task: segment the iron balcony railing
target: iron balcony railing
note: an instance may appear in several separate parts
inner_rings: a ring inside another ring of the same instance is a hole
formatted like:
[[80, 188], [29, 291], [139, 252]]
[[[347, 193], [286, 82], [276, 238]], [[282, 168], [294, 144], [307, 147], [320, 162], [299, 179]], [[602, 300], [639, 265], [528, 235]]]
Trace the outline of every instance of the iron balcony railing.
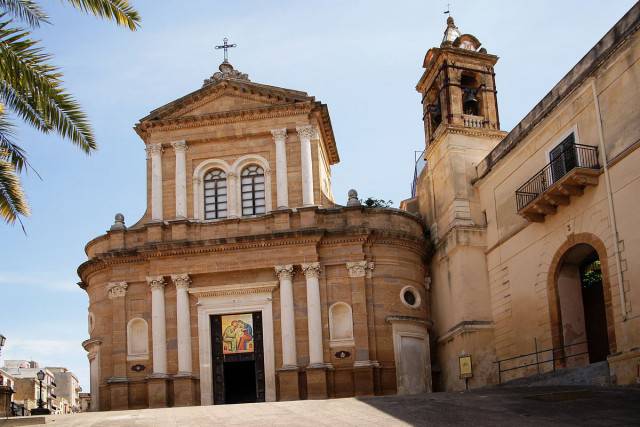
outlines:
[[576, 168], [580, 168], [599, 169], [598, 151], [597, 147], [578, 144], [569, 144], [560, 154], [537, 173], [516, 191], [517, 209], [520, 211], [527, 206], [556, 182], [566, 175], [572, 170]]
[[417, 184], [418, 178], [426, 165], [426, 161], [424, 157], [425, 155], [425, 150], [421, 151], [414, 151], [414, 175], [411, 186], [411, 198], [416, 198]]

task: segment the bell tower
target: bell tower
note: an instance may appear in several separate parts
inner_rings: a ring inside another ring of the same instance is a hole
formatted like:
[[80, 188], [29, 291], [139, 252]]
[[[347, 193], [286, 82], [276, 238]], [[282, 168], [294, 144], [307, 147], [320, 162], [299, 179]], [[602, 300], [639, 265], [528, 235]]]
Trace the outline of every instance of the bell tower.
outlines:
[[425, 137], [424, 159], [427, 165], [416, 178], [414, 198], [403, 205], [418, 211], [428, 226], [435, 250], [431, 262], [431, 278], [432, 306], [441, 374], [436, 388], [450, 390], [464, 390], [467, 384], [459, 377], [458, 359], [461, 354], [471, 355], [473, 362], [473, 377], [466, 380], [469, 387], [492, 382], [494, 354], [494, 340], [491, 304], [486, 255], [486, 218], [480, 207], [479, 197], [473, 183], [476, 176], [475, 167], [507, 133], [500, 131], [494, 69], [498, 57], [487, 52], [475, 36], [461, 33], [452, 17], [448, 17], [441, 46], [429, 49], [423, 61], [424, 72], [416, 87], [421, 96]]
[[495, 83], [494, 67], [499, 57], [487, 53], [475, 36], [468, 34], [462, 34], [456, 26], [452, 17], [448, 17], [443, 39], [439, 48], [431, 48], [425, 56], [423, 64], [425, 70], [416, 88], [422, 96], [423, 118], [427, 145], [434, 141], [447, 127], [488, 129], [495, 130], [500, 129]]

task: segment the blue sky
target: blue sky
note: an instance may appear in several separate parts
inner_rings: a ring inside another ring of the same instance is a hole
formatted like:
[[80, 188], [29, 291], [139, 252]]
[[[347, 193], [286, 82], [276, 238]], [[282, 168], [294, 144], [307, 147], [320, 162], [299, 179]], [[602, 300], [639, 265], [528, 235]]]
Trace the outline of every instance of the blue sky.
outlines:
[[[244, 1], [191, 0], [187, 2], [148, 0], [133, 2], [143, 17], [141, 30], [133, 33], [81, 14], [59, 2], [42, 1], [54, 24], [36, 32], [65, 74], [66, 87], [77, 97], [92, 120], [100, 149], [89, 158], [67, 142], [56, 137], [40, 135], [21, 125], [18, 136], [43, 180], [31, 173], [23, 176], [33, 215], [25, 219], [26, 237], [19, 226], [0, 225], [0, 332], [8, 338], [1, 358], [32, 358], [46, 365], [67, 366], [76, 373], [88, 391], [88, 362], [80, 343], [87, 338], [87, 295], [77, 287], [76, 267], [85, 260], [84, 243], [108, 230], [116, 212], [123, 212], [129, 225], [136, 222], [145, 210], [145, 157], [142, 143], [131, 127], [151, 110], [196, 89], [216, 70], [222, 55], [212, 47], [227, 36], [239, 47], [230, 51], [230, 62], [256, 82], [306, 91], [328, 105], [342, 162], [333, 169], [334, 194], [339, 202], [345, 202], [348, 188], [356, 188], [361, 195], [394, 200], [394, 206], [409, 195], [414, 151], [424, 148], [420, 99], [415, 87], [427, 49], [440, 43], [445, 26], [445, 1]], [[488, 51], [501, 57], [495, 69], [502, 127], [509, 131], [635, 2], [631, 0], [601, 1], [455, 1], [451, 11], [461, 32], [474, 34]]]

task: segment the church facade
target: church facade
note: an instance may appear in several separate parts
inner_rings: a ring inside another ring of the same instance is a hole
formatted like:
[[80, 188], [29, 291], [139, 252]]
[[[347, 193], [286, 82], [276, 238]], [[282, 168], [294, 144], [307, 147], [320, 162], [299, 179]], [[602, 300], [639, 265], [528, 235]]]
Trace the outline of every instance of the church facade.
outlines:
[[127, 227], [121, 214], [108, 232], [87, 244], [88, 261], [78, 270], [89, 299], [89, 340], [84, 343], [90, 358], [92, 406], [100, 410], [336, 397], [426, 391], [430, 389], [429, 302], [425, 289], [427, 245], [423, 223], [415, 216], [397, 209], [363, 208], [353, 192], [346, 207], [333, 202], [330, 167], [339, 160], [327, 107], [306, 93], [254, 83], [225, 61], [201, 89], [151, 112], [135, 128], [147, 147], [148, 211], [138, 223]]
[[605, 365], [612, 381], [622, 385], [637, 382], [640, 363], [640, 289], [640, 232], [635, 226], [640, 194], [640, 85], [640, 5], [635, 5], [509, 134], [501, 130], [494, 67], [499, 58], [487, 52], [475, 36], [462, 33], [449, 17], [442, 44], [427, 51], [419, 84], [426, 146], [410, 197], [397, 209], [363, 207], [352, 190], [344, 207], [336, 202], [331, 190], [331, 166], [340, 161], [327, 106], [304, 92], [255, 83], [225, 60], [200, 89], [151, 112], [134, 127], [147, 150], [147, 211], [137, 223], [127, 226], [119, 213], [109, 231], [86, 244], [87, 261], [79, 267], [80, 285], [89, 296], [89, 339], [82, 343], [89, 356], [92, 408], [106, 410], [411, 393], [480, 387], [555, 370]]

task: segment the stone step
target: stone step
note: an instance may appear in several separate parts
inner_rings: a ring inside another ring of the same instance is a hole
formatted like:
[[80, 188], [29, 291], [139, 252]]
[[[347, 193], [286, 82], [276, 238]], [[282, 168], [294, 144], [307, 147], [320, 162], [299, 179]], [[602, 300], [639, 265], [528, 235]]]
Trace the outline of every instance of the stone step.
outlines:
[[610, 374], [609, 366], [607, 361], [602, 361], [582, 367], [559, 369], [553, 372], [549, 372], [516, 379], [505, 382], [500, 385], [504, 387], [551, 386], [576, 385], [587, 385], [606, 386], [614, 384]]

